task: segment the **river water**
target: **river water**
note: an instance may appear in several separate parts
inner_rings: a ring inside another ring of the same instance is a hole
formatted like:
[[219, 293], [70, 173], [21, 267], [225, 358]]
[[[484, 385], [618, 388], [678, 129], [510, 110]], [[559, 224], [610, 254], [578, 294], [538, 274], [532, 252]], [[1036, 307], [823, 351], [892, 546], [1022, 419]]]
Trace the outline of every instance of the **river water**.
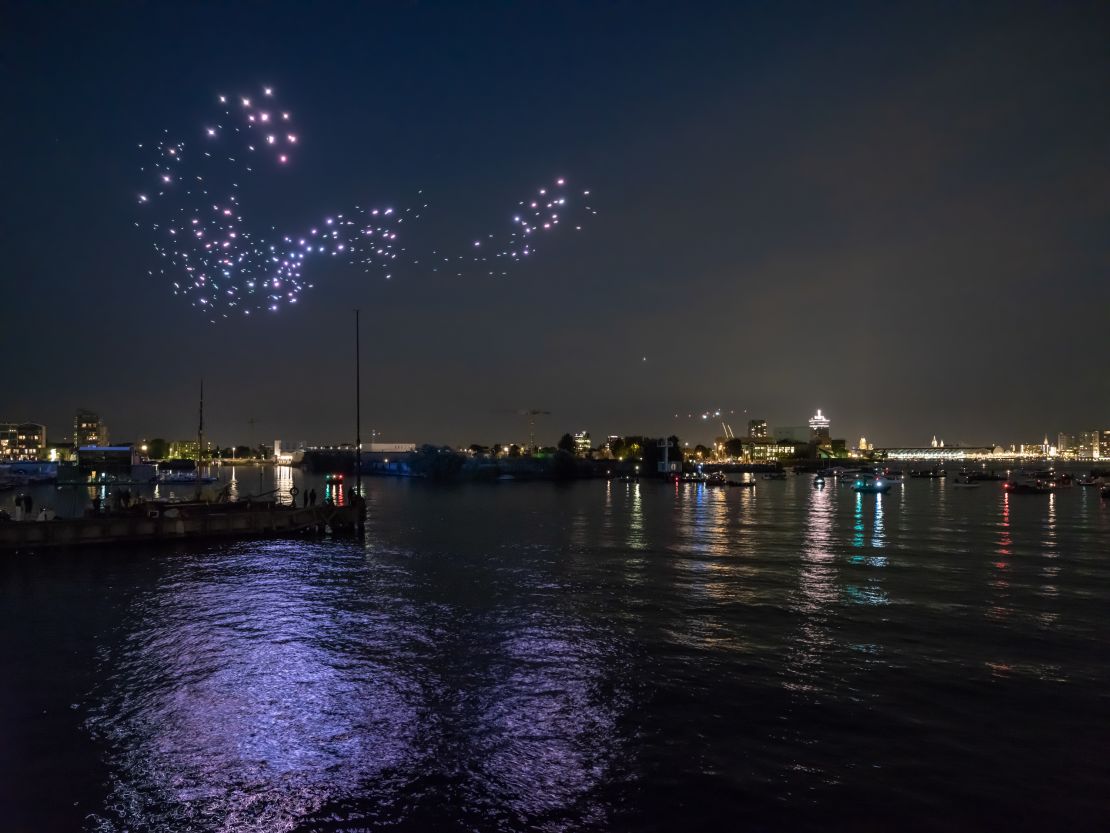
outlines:
[[364, 536], [8, 555], [0, 563], [4, 679], [0, 694], [0, 829], [19, 831], [391, 831], [1108, 829], [1110, 816], [1110, 506], [1092, 489], [1073, 488], [1045, 496], [1006, 496], [994, 482], [963, 490], [944, 480], [909, 481], [885, 496], [860, 496], [832, 482], [819, 491], [803, 476], [746, 490], [644, 482], [523, 483], [441, 486], [412, 481], [368, 480], [368, 525]]

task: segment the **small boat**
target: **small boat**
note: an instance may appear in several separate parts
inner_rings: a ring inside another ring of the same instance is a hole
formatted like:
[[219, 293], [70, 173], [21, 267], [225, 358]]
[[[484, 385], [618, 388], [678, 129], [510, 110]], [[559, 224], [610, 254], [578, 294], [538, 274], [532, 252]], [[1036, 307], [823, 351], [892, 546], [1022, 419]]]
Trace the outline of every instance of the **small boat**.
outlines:
[[854, 492], [861, 493], [882, 494], [890, 491], [892, 485], [883, 478], [868, 474], [860, 474], [854, 482], [852, 487]]
[[919, 470], [910, 470], [910, 478], [926, 479], [939, 478], [946, 478], [946, 471], [938, 466], [931, 469]]
[[1050, 480], [1028, 475], [1018, 475], [1005, 482], [1003, 488], [1011, 494], [1048, 494], [1054, 490], [1054, 483]]
[[977, 488], [981, 486], [981, 483], [973, 479], [968, 474], [960, 474], [955, 477], [953, 481], [953, 486], [959, 488]]
[[825, 486], [825, 478], [821, 474], [817, 474], [813, 479], [813, 485], [819, 488]]
[[1102, 498], [1110, 499], [1110, 485], [1104, 485], [1102, 488], [1100, 493]]
[[714, 472], [706, 477], [705, 482], [706, 487], [723, 487], [728, 485], [728, 480], [723, 472]]
[[1007, 479], [1006, 475], [996, 473], [993, 469], [989, 471], [964, 468], [958, 473], [957, 477], [966, 481], [975, 482], [989, 482], [996, 481], [1001, 482]]
[[1026, 478], [1043, 483], [1051, 489], [1071, 488], [1074, 484], [1074, 478], [1065, 472], [1059, 472], [1054, 469], [1032, 471], [1024, 475]]
[[1105, 485], [1104, 478], [1098, 475], [1092, 474], [1078, 478], [1076, 482], [1080, 487], [1099, 487]]
[[174, 471], [160, 474], [154, 482], [157, 485], [168, 485], [172, 484], [176, 485], [187, 484], [208, 484], [216, 482], [218, 478], [207, 475], [202, 475], [198, 476], [196, 472], [182, 471]]
[[745, 481], [729, 481], [727, 486], [737, 488], [749, 488], [754, 489], [756, 486], [756, 481], [752, 480], [747, 480]]
[[762, 479], [770, 481], [771, 480], [787, 480], [787, 473], [783, 470], [767, 472], [762, 475]]

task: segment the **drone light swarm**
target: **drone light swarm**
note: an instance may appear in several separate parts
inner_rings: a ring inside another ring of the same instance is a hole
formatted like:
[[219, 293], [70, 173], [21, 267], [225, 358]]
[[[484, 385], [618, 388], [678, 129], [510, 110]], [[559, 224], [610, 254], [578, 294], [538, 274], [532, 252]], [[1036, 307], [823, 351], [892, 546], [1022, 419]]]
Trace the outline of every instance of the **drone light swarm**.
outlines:
[[278, 176], [294, 164], [302, 142], [291, 111], [279, 106], [272, 87], [263, 87], [259, 96], [217, 95], [217, 112], [186, 139], [174, 139], [166, 129], [156, 144], [139, 144], [146, 163], [141, 167], [144, 187], [135, 197], [141, 214], [134, 225], [153, 236], [153, 248], [159, 263], [148, 274], [169, 281], [174, 293], [215, 318], [277, 311], [296, 305], [313, 285], [304, 275], [311, 262], [334, 257], [390, 280], [401, 266], [423, 266], [434, 271], [453, 268], [460, 276], [479, 267], [489, 275], [507, 275], [510, 264], [533, 258], [539, 240], [569, 227], [580, 231], [585, 218], [598, 213], [588, 205], [590, 191], [572, 193], [564, 176], [533, 190], [531, 197], [519, 201], [505, 231], [472, 240], [469, 246], [408, 250], [401, 243], [404, 228], [420, 218], [428, 203], [402, 208], [387, 205], [359, 206], [323, 216], [317, 224], [296, 234], [278, 232], [274, 225], [264, 229], [248, 221], [241, 183], [253, 176]]

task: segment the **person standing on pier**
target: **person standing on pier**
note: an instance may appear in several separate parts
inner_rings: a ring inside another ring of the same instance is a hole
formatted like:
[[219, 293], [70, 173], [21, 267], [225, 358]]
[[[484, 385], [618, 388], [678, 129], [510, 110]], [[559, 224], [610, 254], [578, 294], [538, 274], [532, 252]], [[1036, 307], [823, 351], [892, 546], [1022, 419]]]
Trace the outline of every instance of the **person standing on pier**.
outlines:
[[316, 492], [314, 488], [313, 488], [308, 492], [309, 502], [310, 506], [315, 506], [317, 497]]

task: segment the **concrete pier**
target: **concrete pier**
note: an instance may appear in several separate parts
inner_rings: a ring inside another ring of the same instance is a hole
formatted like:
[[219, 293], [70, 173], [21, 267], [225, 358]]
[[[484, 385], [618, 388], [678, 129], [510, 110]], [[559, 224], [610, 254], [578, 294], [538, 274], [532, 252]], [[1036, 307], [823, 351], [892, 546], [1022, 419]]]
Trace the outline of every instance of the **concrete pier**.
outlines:
[[320, 505], [305, 507], [291, 507], [273, 503], [182, 504], [144, 505], [140, 509], [129, 512], [81, 518], [44, 521], [0, 521], [0, 550], [69, 547], [92, 544], [123, 543], [225, 537], [263, 537], [325, 530], [354, 529], [360, 524], [364, 503], [358, 501], [346, 506]]

